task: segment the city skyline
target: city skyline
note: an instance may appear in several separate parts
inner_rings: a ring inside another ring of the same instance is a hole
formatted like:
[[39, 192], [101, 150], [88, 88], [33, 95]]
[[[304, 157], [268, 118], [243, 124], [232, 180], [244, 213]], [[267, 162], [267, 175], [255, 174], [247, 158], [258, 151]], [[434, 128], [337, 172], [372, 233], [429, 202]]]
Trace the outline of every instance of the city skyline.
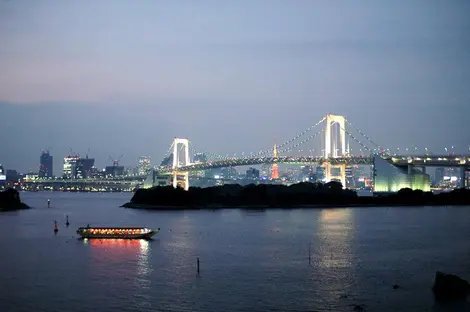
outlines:
[[[0, 3], [0, 35], [7, 44], [0, 52], [0, 110], [7, 135], [3, 134], [0, 162], [4, 167], [25, 171], [38, 167], [39, 152], [48, 145], [56, 160], [66, 155], [71, 148], [84, 154], [89, 148], [99, 167], [108, 166], [107, 157], [123, 154], [123, 163], [135, 163], [141, 155], [150, 155], [154, 165], [162, 159], [174, 137], [186, 137], [204, 149], [221, 154], [258, 152], [288, 139], [311, 125], [329, 112], [346, 116], [363, 131], [383, 146], [391, 149], [418, 146], [437, 152], [453, 145], [461, 153], [468, 151], [470, 127], [464, 118], [469, 112], [470, 95], [466, 86], [470, 70], [468, 31], [470, 4], [459, 1], [447, 4], [431, 1], [380, 3], [333, 4], [324, 2], [299, 2], [294, 5], [287, 1], [255, 2], [248, 3], [203, 1], [196, 6], [188, 2], [142, 2], [139, 6], [119, 1], [107, 2], [54, 3], [50, 1], [5, 2]], [[54, 164], [54, 171], [60, 170], [60, 165]]]

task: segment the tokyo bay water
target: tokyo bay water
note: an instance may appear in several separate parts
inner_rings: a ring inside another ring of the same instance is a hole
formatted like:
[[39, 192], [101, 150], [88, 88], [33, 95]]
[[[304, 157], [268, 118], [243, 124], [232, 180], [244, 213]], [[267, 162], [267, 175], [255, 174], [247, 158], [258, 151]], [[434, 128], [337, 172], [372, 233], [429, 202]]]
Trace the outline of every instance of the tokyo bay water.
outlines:
[[[448, 307], [435, 304], [431, 290], [435, 271], [440, 270], [470, 279], [470, 207], [434, 207], [303, 209], [254, 211], [237, 209], [189, 211], [150, 211], [119, 208], [132, 197], [132, 193], [76, 193], [22, 192], [22, 200], [35, 209], [0, 214], [0, 244], [2, 252], [0, 263], [0, 311], [137, 311], [353, 311], [355, 305], [361, 305], [368, 311], [469, 311], [469, 302]], [[152, 241], [77, 240], [76, 228], [87, 225], [98, 226], [145, 226], [162, 229]], [[53, 234], [53, 219], [59, 222], [59, 234]], [[200, 257], [200, 274], [196, 270], [196, 260]], [[67, 214], [71, 223], [70, 227], [64, 226]], [[51, 198], [51, 208], [47, 208], [47, 198]], [[393, 289], [394, 284], [400, 285], [400, 289]]]

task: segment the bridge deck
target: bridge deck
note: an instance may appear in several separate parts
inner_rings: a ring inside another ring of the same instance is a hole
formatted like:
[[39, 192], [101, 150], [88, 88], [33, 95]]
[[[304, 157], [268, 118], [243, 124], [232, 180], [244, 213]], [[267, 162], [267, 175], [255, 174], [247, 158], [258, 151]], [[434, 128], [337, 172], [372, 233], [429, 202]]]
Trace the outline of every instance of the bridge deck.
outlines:
[[[373, 165], [373, 156], [359, 157], [332, 157], [327, 159], [323, 157], [309, 156], [281, 156], [279, 157], [259, 157], [235, 158], [192, 164], [188, 166], [179, 167], [177, 171], [187, 172], [227, 167], [245, 166], [265, 164], [275, 164], [273, 163], [304, 165], [312, 164], [321, 165], [325, 163], [332, 165]], [[397, 166], [406, 166], [410, 165], [417, 166], [459, 167], [470, 167], [470, 156], [466, 155], [462, 156], [448, 155], [426, 155], [424, 156], [383, 156], [384, 159]], [[158, 167], [157, 171], [164, 174], [168, 174], [174, 171], [171, 167]]]

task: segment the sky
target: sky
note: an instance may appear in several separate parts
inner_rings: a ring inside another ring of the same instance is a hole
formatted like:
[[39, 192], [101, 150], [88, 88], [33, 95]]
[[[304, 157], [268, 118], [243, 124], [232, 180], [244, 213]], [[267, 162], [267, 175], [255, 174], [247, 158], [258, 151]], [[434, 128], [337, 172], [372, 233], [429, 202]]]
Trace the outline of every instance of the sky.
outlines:
[[[95, 157], [97, 166], [108, 165], [122, 154], [121, 164], [135, 165], [140, 155], [151, 155], [153, 164], [158, 164], [167, 151], [174, 137], [188, 138], [197, 149], [223, 154], [258, 152], [290, 139], [317, 122], [328, 113], [344, 116], [381, 146], [395, 150], [416, 147], [440, 153], [453, 145], [456, 152], [470, 152], [470, 87], [470, 2], [422, 0], [370, 1], [250, 0], [228, 1], [191, 0], [91, 1], [2, 0], [0, 5], [0, 120], [3, 131], [0, 141], [0, 164], [9, 169], [38, 171], [40, 150], [49, 148], [55, 159], [55, 174], [61, 171], [61, 158], [70, 151]], [[319, 137], [305, 144], [305, 149], [322, 150]]]

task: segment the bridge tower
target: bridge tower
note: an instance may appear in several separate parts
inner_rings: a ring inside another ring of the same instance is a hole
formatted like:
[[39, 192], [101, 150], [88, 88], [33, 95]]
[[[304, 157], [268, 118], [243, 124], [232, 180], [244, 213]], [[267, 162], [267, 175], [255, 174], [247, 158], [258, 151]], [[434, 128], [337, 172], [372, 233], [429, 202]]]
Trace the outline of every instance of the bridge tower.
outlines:
[[[346, 185], [346, 165], [332, 165], [329, 161], [330, 158], [344, 157], [349, 154], [349, 145], [347, 150], [346, 147], [346, 141], [345, 120], [344, 116], [342, 116], [327, 114], [325, 121], [326, 125], [325, 132], [325, 164], [324, 162], [325, 170], [325, 176], [327, 183], [334, 179], [335, 180], [340, 180], [344, 188]], [[339, 175], [332, 173], [332, 169], [339, 169]], [[339, 130], [339, 140], [338, 138], [338, 134], [336, 130]]]
[[[271, 180], [272, 179], [279, 179], [279, 173], [278, 166], [275, 162], [272, 166]], [[276, 159], [277, 159], [278, 155], [277, 150], [277, 146], [278, 145], [274, 144], [273, 153], [273, 158]]]
[[[189, 154], [189, 140], [175, 137], [172, 144], [173, 152], [173, 162], [172, 166], [173, 172], [173, 186], [175, 189], [178, 185], [182, 186], [185, 190], [189, 189], [189, 172], [178, 171], [178, 168], [181, 167], [190, 165]], [[182, 149], [184, 153], [183, 161], [184, 159], [184, 164], [182, 164], [180, 157], [180, 149]], [[179, 178], [182, 178], [182, 181], [178, 181]]]

